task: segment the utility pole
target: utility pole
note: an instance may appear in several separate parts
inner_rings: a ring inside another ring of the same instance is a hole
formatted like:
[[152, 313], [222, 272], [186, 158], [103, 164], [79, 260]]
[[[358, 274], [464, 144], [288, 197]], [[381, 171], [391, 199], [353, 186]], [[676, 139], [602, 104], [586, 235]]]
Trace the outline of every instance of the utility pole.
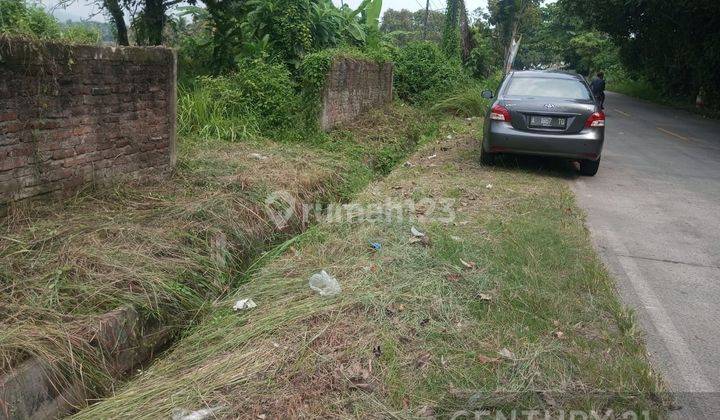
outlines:
[[425, 40], [427, 35], [428, 18], [429, 14], [429, 8], [430, 0], [426, 0], [426, 6], [424, 20], [423, 36], [423, 40]]

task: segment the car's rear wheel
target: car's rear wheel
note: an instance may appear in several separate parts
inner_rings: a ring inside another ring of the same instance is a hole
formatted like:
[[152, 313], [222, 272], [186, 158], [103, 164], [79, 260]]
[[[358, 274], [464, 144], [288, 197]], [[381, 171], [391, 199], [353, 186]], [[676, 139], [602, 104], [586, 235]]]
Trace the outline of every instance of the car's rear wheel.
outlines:
[[494, 164], [496, 155], [492, 153], [485, 151], [483, 146], [481, 146], [480, 151], [480, 161], [482, 165], [492, 165]]
[[587, 176], [594, 176], [598, 172], [600, 163], [600, 159], [595, 161], [589, 160], [583, 160], [579, 162], [580, 174]]

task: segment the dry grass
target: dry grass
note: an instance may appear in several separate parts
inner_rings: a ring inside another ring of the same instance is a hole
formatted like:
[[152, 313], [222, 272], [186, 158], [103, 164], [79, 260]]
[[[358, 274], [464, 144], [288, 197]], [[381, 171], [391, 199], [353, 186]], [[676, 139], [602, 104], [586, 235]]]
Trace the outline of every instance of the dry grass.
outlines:
[[[505, 168], [482, 168], [477, 161], [476, 127], [461, 121], [445, 127], [441, 141], [430, 143], [412, 158], [413, 166], [396, 169], [387, 179], [371, 184], [355, 203], [377, 203], [388, 199], [453, 198], [454, 220], [433, 220], [429, 207], [411, 212], [416, 218], [370, 223], [324, 223], [305, 231], [281, 257], [269, 262], [228, 298], [218, 303], [205, 321], [191, 329], [166, 356], [110, 397], [77, 414], [77, 418], [161, 418], [179, 409], [217, 408], [215, 415], [222, 418], [349, 417], [369, 418], [447, 416], [459, 410], [545, 409], [557, 415], [562, 410], [647, 409], [656, 414], [664, 410], [657, 398], [660, 382], [650, 368], [630, 315], [618, 303], [612, 282], [596, 258], [569, 189], [553, 172]], [[344, 289], [337, 298], [322, 298], [308, 288], [307, 278], [322, 268], [337, 277]], [[408, 241], [413, 224], [430, 235], [429, 247]], [[231, 310], [234, 299], [252, 297], [259, 307], [238, 313]], [[368, 241], [383, 243], [380, 252], [371, 251]], [[460, 260], [477, 264], [467, 269]]]
[[[307, 227], [299, 221], [279, 230], [268, 218], [262, 204], [271, 191], [285, 190], [302, 202], [325, 203], [346, 198], [378, 173], [369, 163], [373, 156], [412, 137], [410, 148], [420, 141], [416, 125], [417, 111], [404, 107], [394, 107], [381, 112], [380, 123], [367, 133], [338, 132], [315, 143], [286, 144], [260, 140], [237, 144], [198, 139], [182, 142], [178, 169], [169, 181], [154, 185], [119, 185], [113, 190], [86, 191], [60, 205], [52, 204], [15, 208], [0, 223], [0, 376], [33, 355], [58, 367], [61, 379], [81, 376], [91, 395], [101, 395], [114, 384], [104, 356], [94, 346], [94, 324], [100, 315], [130, 303], [144, 315], [180, 331], [213, 310], [218, 301], [243, 280], [247, 268], [255, 258]], [[378, 148], [364, 147], [368, 135], [375, 136]], [[403, 149], [393, 156], [396, 161], [410, 149]], [[266, 159], [253, 158], [252, 153], [262, 154]], [[227, 242], [226, 249], [213, 244]]]

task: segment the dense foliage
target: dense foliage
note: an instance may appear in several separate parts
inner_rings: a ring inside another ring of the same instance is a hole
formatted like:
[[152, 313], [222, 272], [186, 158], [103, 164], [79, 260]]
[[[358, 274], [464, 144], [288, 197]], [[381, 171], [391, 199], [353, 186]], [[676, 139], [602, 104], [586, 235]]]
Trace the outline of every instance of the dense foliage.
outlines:
[[181, 132], [188, 134], [198, 133], [203, 137], [217, 137], [232, 140], [240, 139], [260, 134], [281, 131], [289, 127], [294, 116], [299, 110], [299, 100], [294, 87], [294, 83], [286, 66], [279, 64], [269, 64], [259, 60], [248, 60], [238, 64], [234, 72], [220, 76], [201, 76], [197, 78], [192, 89], [181, 94], [179, 122]]
[[401, 10], [397, 10], [389, 9], [384, 13], [380, 30], [396, 45], [401, 47], [413, 41], [427, 40], [440, 44], [442, 37], [442, 33], [445, 21], [445, 14], [441, 12], [430, 10], [427, 14], [427, 26], [426, 23], [426, 15], [425, 10], [410, 11], [405, 9]]
[[[490, 0], [489, 14], [476, 21], [476, 34], [485, 34], [481, 39], [491, 41], [484, 44], [480, 41], [473, 55], [488, 51], [487, 44], [496, 52], [501, 50], [492, 40], [497, 39], [500, 45], [506, 45], [513, 28], [508, 22], [518, 24], [517, 35], [523, 35], [519, 53], [514, 63], [514, 69], [551, 68], [573, 70], [585, 75], [592, 75], [598, 71], [604, 71], [608, 76], [611, 88], [642, 97], [667, 102], [678, 100], [688, 104], [693, 103], [697, 94], [701, 93], [707, 105], [720, 109], [720, 72], [716, 71], [720, 63], [720, 3], [714, 0], [682, 0], [673, 2], [662, 0], [630, 1], [624, 0], [609, 0], [601, 2], [590, 0], [562, 0], [542, 6], [528, 0], [521, 15], [516, 7], [525, 0]], [[471, 63], [474, 70], [481, 66]]]
[[398, 51], [394, 57], [395, 67], [395, 89], [399, 98], [412, 102], [421, 102], [451, 91], [456, 85], [468, 81], [468, 77], [458, 63], [448, 58], [435, 43], [427, 42], [413, 42]]
[[[320, 94], [332, 61], [340, 56], [375, 61], [395, 61], [395, 88], [398, 97], [409, 102], [431, 105], [471, 83], [470, 76], [460, 61], [460, 22], [466, 14], [463, 2], [454, 0], [455, 16], [448, 20], [443, 13], [429, 12], [427, 34], [424, 13], [413, 13], [410, 26], [394, 25], [391, 18], [386, 19], [380, 31], [381, 0], [365, 0], [355, 9], [335, 6], [331, 0], [202, 0], [204, 7], [189, 1], [174, 16], [164, 13], [174, 4], [169, 0], [102, 0], [112, 20], [116, 18], [111, 9], [118, 12], [121, 20], [131, 5], [137, 8], [124, 35], [129, 43], [148, 44], [163, 43], [178, 48], [179, 74], [178, 122], [180, 133], [191, 139], [221, 139], [235, 141], [258, 136], [269, 136], [286, 139], [313, 136], [318, 132], [317, 115]], [[80, 40], [83, 31], [93, 25], [69, 27], [60, 24], [39, 7], [26, 5], [25, 0], [1, 0], [0, 29], [4, 32], [29, 33], [46, 38], [59, 38], [63, 32]], [[475, 54], [471, 62], [490, 75], [491, 67], [482, 54]], [[116, 25], [115, 33], [120, 43], [123, 25]], [[396, 33], [405, 31], [409, 34], [400, 43]], [[155, 22], [158, 18], [162, 21], [160, 34]], [[443, 31], [446, 49], [441, 48]], [[432, 41], [418, 41], [427, 35]]]
[[24, 0], [0, 0], [0, 34], [27, 36], [43, 39], [56, 40], [75, 43], [92, 44], [99, 43], [102, 38], [99, 28], [81, 24], [62, 24], [55, 18], [45, 11], [42, 7], [30, 4]]
[[608, 35], [604, 33], [589, 29], [584, 24], [581, 19], [576, 16], [567, 13], [562, 4], [552, 3], [538, 9], [536, 15], [535, 23], [527, 27], [523, 34], [523, 40], [514, 67], [521, 69], [546, 68], [562, 68], [574, 70], [581, 74], [589, 75], [598, 70], [602, 70], [618, 75], [622, 70], [619, 65], [618, 50]]
[[200, 44], [190, 41], [180, 40], [181, 47], [189, 47], [196, 53], [199, 47], [205, 49], [202, 60], [207, 68], [215, 72], [220, 72], [232, 69], [235, 63], [249, 57], [278, 59], [288, 64], [293, 70], [297, 69], [305, 55], [313, 52], [345, 45], [350, 46], [378, 48], [378, 21], [373, 14], [381, 3], [377, 0], [363, 2], [360, 8], [353, 10], [346, 6], [341, 8], [335, 7], [331, 0], [231, 0], [220, 2], [208, 0], [206, 8], [190, 7], [184, 9], [185, 13], [192, 14], [195, 30], [191, 37], [203, 39]]
[[720, 3], [716, 0], [647, 0], [641, 1], [607, 0], [600, 2], [589, 0], [559, 0], [560, 7], [578, 17], [588, 28], [606, 33], [619, 48], [622, 63], [632, 76], [645, 78], [656, 88], [674, 96], [686, 96], [692, 98], [703, 90], [709, 104], [720, 109], [720, 20]]
[[460, 56], [460, 33], [459, 29], [460, 21], [460, 11], [459, 2], [455, 0], [448, 0], [445, 16], [445, 24], [443, 28], [442, 41], [442, 49], [447, 56], [451, 58]]

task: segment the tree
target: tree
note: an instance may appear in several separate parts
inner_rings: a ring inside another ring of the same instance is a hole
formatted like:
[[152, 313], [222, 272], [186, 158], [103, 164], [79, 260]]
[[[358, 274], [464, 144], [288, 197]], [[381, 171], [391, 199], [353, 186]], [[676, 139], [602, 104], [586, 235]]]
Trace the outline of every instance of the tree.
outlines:
[[484, 13], [480, 7], [473, 12], [474, 20], [470, 29], [473, 40], [473, 47], [466, 65], [472, 72], [476, 76], [482, 78], [488, 77], [497, 69], [501, 66], [501, 55], [493, 29], [488, 22], [488, 15]]
[[538, 23], [525, 28], [523, 40], [515, 62], [516, 68], [532, 69], [539, 68], [567, 68], [574, 69], [581, 73], [585, 73], [589, 70], [580, 64], [580, 58], [577, 53], [583, 53], [573, 48], [572, 39], [589, 31], [578, 18], [568, 13], [557, 3], [544, 5], [540, 10], [540, 18]]
[[282, 61], [293, 69], [297, 69], [305, 55], [323, 49], [344, 45], [374, 48], [379, 47], [379, 21], [380, 0], [364, 1], [355, 11], [346, 5], [338, 9], [330, 0], [204, 0], [206, 7], [185, 7], [186, 11], [194, 15], [194, 20], [206, 21], [210, 39], [204, 48], [212, 52], [211, 66], [216, 73], [233, 68], [247, 58], [263, 58], [271, 56]]
[[442, 47], [443, 51], [449, 58], [460, 57], [460, 36], [459, 32], [460, 10], [459, 0], [447, 0], [445, 23], [443, 30]]
[[569, 45], [577, 58], [574, 67], [580, 74], [590, 75], [592, 72], [600, 70], [607, 70], [617, 62], [617, 49], [610, 39], [608, 35], [594, 31], [584, 32], [570, 39]]
[[32, 5], [28, 5], [25, 0], [0, 0], [0, 33], [7, 33], [21, 35], [30, 35], [42, 38], [58, 38], [60, 35], [60, 27], [56, 19], [40, 7]]
[[[135, 42], [139, 45], [162, 45], [165, 26], [168, 21], [168, 11], [175, 6], [183, 2], [193, 5], [197, 4], [195, 0], [96, 0], [96, 4], [109, 15], [110, 19], [114, 25], [117, 35], [117, 44], [122, 45], [130, 45], [130, 39], [129, 32], [125, 22], [125, 12], [131, 13], [131, 26], [134, 33]], [[67, 0], [71, 2], [76, 0]]]
[[383, 15], [381, 27], [381, 31], [385, 33], [390, 33], [398, 31], [412, 32], [419, 30], [415, 16], [416, 13], [406, 9], [398, 10], [388, 9]]
[[413, 41], [423, 40], [423, 33], [426, 40], [439, 44], [442, 38], [442, 32], [445, 18], [445, 14], [441, 12], [431, 10], [428, 12], [427, 29], [425, 33], [425, 10], [423, 9], [413, 12], [405, 9], [399, 10], [388, 9], [383, 16], [380, 30], [394, 40], [399, 46], [403, 46]]
[[8, 34], [34, 37], [42, 39], [59, 40], [73, 43], [90, 44], [96, 44], [101, 40], [100, 30], [96, 27], [88, 26], [84, 24], [70, 23], [62, 24], [54, 17], [41, 7], [28, 3], [24, 0], [0, 0], [0, 34]]
[[516, 44], [520, 42], [521, 34], [522, 30], [539, 22], [539, 5], [542, 0], [489, 0], [488, 7], [490, 14], [489, 22], [495, 26], [500, 41], [503, 46], [506, 65], [506, 69], [512, 64], [510, 58], [512, 50]]
[[119, 2], [119, 0], [103, 0], [102, 6], [108, 13], [112, 22], [115, 26], [117, 37], [117, 44], [125, 46], [129, 45], [128, 33], [124, 18], [123, 6]]
[[607, 0], [600, 2], [589, 0], [560, 0], [559, 4], [568, 12], [579, 18], [587, 28], [608, 34], [610, 38], [619, 48], [623, 64], [630, 72], [651, 82], [660, 90], [692, 99], [701, 89], [706, 92], [706, 102], [720, 109], [720, 29], [720, 3], [716, 0], [645, 0], [641, 1]]
[[471, 51], [473, 47], [473, 41], [469, 23], [468, 16], [464, 0], [455, 0], [458, 2], [459, 10], [460, 28], [461, 50], [461, 56], [464, 63], [469, 59]]

